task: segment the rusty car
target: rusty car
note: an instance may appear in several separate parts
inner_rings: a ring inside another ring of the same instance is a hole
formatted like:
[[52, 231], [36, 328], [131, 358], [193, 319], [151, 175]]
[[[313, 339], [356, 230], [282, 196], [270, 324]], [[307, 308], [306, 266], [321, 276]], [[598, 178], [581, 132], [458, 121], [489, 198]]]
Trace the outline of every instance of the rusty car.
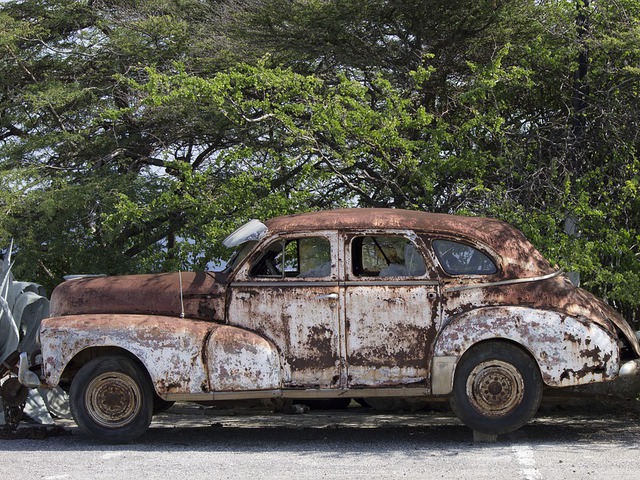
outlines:
[[37, 375], [22, 357], [19, 377], [24, 384], [48, 388], [61, 386], [69, 392], [72, 415], [82, 431], [106, 442], [128, 442], [142, 435], [149, 427], [157, 402], [274, 399], [291, 401], [344, 398], [375, 399], [395, 397], [448, 400], [459, 419], [476, 432], [493, 435], [514, 431], [529, 421], [538, 409], [544, 388], [574, 386], [639, 374], [640, 345], [631, 327], [615, 310], [588, 292], [573, 285], [563, 273], [548, 262], [518, 230], [499, 220], [393, 209], [352, 209], [296, 214], [262, 221], [252, 220], [227, 237], [223, 244], [236, 251], [222, 272], [186, 272], [74, 279], [60, 283], [51, 296], [51, 316], [42, 322], [39, 338], [43, 368]]

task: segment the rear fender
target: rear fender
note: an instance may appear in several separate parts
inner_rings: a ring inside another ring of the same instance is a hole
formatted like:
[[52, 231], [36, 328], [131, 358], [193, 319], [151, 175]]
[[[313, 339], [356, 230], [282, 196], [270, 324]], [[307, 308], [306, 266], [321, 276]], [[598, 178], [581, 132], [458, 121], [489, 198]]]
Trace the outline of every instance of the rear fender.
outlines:
[[468, 349], [482, 341], [493, 339], [502, 339], [518, 344], [532, 355], [540, 369], [544, 383], [554, 387], [572, 386], [612, 379], [617, 376], [620, 366], [618, 339], [612, 334], [588, 319], [564, 315], [556, 312], [514, 306], [484, 308], [475, 310], [450, 319], [442, 329], [436, 341], [432, 366], [432, 391], [434, 395], [448, 394], [452, 391], [455, 368], [460, 358]]

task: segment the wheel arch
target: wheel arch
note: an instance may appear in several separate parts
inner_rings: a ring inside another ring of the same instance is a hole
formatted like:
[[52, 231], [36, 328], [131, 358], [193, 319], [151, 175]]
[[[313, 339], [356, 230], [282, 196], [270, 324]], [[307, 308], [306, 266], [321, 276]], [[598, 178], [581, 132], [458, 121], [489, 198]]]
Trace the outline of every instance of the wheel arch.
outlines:
[[473, 344], [468, 348], [460, 355], [459, 360], [456, 364], [457, 367], [459, 361], [463, 359], [472, 349], [482, 347], [482, 345], [493, 343], [500, 343], [509, 344], [521, 350], [531, 358], [538, 367], [538, 370], [540, 370], [540, 366], [537, 361], [535, 357], [533, 352], [524, 345], [510, 338], [495, 336], [497, 337], [491, 337], [485, 338]]
[[107, 346], [93, 346], [87, 347], [77, 352], [67, 363], [62, 371], [59, 383], [61, 387], [67, 391], [71, 384], [77, 373], [85, 364], [98, 357], [119, 356], [124, 357], [136, 363], [146, 375], [148, 380], [153, 384], [151, 376], [148, 369], [142, 360], [132, 352], [120, 346], [112, 345]]

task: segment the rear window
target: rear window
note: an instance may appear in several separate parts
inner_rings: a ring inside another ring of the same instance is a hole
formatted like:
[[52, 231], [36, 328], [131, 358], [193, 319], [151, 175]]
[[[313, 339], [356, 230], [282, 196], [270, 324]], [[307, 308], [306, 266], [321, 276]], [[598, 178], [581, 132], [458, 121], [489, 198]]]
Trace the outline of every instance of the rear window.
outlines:
[[497, 272], [497, 267], [490, 257], [475, 248], [465, 244], [447, 240], [434, 240], [432, 244], [439, 262], [446, 273], [452, 275], [490, 275]]

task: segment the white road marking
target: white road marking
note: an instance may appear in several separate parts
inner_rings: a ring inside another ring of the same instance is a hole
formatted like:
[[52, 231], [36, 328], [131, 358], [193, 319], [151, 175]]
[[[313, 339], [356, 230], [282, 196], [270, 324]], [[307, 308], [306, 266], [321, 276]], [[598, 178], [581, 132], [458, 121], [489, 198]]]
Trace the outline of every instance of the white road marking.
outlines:
[[534, 456], [534, 452], [531, 447], [524, 445], [515, 445], [511, 447], [520, 468], [519, 470], [520, 476], [523, 480], [542, 480], [542, 476], [540, 472], [537, 468]]
[[121, 457], [125, 455], [124, 454], [123, 452], [119, 452], [115, 451], [117, 452], [110, 452], [103, 454], [100, 458], [104, 460], [108, 460]]

